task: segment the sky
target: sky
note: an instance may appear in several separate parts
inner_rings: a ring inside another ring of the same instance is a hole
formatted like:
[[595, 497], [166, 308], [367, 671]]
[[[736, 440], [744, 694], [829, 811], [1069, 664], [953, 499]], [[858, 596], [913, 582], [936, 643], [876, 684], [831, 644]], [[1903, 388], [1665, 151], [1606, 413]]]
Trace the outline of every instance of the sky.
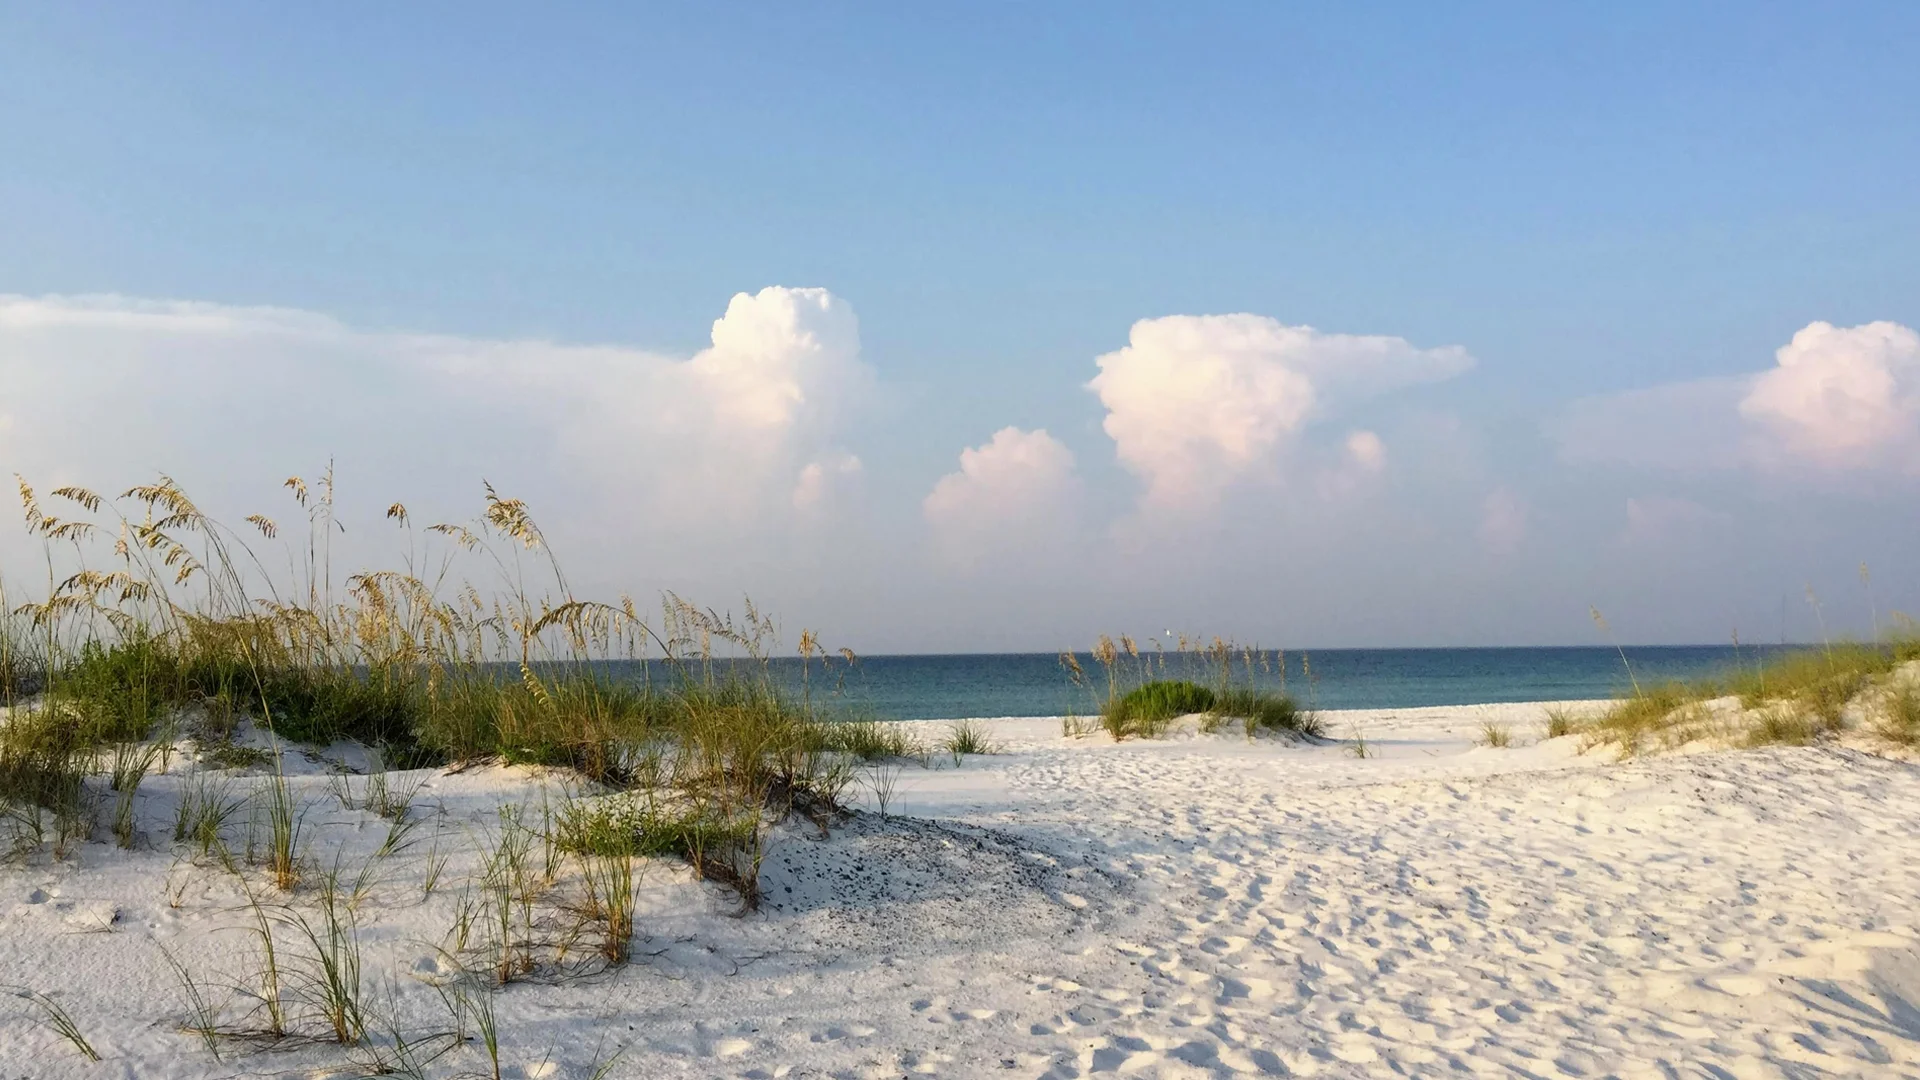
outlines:
[[[743, 598], [863, 652], [1047, 650], [1169, 628], [1287, 647], [1604, 643], [1591, 608], [1626, 642], [1667, 643], [1870, 635], [1897, 610], [1920, 611], [1920, 64], [1920, 8], [1910, 4], [941, 4], [462, 5], [16, 4], [0, 1], [0, 472], [116, 492], [165, 472], [218, 515], [297, 516], [280, 481], [335, 466], [346, 559], [386, 565], [408, 550], [381, 512], [401, 500], [417, 521], [473, 518], [485, 483], [528, 502], [580, 593], [649, 595], [669, 588], [723, 609]], [[38, 548], [0, 527], [0, 574], [32, 581]]]

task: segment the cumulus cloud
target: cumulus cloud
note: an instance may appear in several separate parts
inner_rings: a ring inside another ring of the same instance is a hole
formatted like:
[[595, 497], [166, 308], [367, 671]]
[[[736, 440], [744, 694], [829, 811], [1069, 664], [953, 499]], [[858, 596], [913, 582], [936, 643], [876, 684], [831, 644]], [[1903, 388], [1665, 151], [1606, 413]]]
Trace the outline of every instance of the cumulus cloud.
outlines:
[[1340, 443], [1337, 457], [1330, 463], [1320, 468], [1316, 477], [1316, 488], [1323, 499], [1336, 499], [1362, 489], [1386, 470], [1388, 461], [1385, 443], [1376, 433], [1368, 430], [1354, 430]]
[[169, 470], [190, 485], [253, 493], [272, 490], [280, 476], [338, 459], [349, 484], [383, 500], [492, 479], [508, 489], [582, 509], [610, 528], [650, 520], [653, 533], [760, 515], [769, 504], [817, 508], [833, 486], [858, 478], [858, 462], [839, 445], [847, 412], [862, 402], [873, 377], [859, 356], [858, 324], [848, 304], [824, 290], [772, 287], [734, 297], [712, 328], [710, 346], [685, 359], [627, 347], [496, 340], [362, 330], [319, 314], [281, 309], [99, 297], [0, 297], [0, 411], [13, 419], [0, 433], [0, 456], [8, 469], [106, 487]]
[[1920, 470], [1920, 333], [1899, 324], [1881, 321], [1843, 329], [1817, 321], [1802, 329], [1776, 353], [1777, 367], [1758, 376], [1739, 404], [1740, 415], [1776, 437], [1785, 452], [1826, 465], [1857, 466], [1883, 463]]
[[1822, 321], [1809, 324], [1775, 353], [1776, 366], [1750, 375], [1692, 380], [1585, 400], [1572, 405], [1557, 430], [1563, 460], [1691, 470], [1746, 468], [1805, 473], [1889, 468], [1920, 473], [1920, 334], [1900, 324], [1882, 321], [1844, 329]]
[[1173, 316], [1135, 322], [1125, 347], [1097, 358], [1100, 373], [1089, 384], [1107, 410], [1104, 426], [1122, 463], [1146, 482], [1145, 504], [1161, 506], [1205, 506], [1236, 480], [1270, 470], [1282, 442], [1312, 420], [1348, 401], [1409, 385], [1452, 377], [1470, 368], [1473, 359], [1460, 347], [1421, 349], [1398, 337], [1330, 334], [1252, 314]]
[[819, 511], [828, 506], [839, 490], [863, 474], [863, 462], [856, 455], [841, 453], [824, 460], [812, 461], [802, 467], [792, 494], [793, 506], [804, 511]]
[[944, 553], [958, 562], [969, 563], [994, 550], [1030, 549], [1063, 539], [1071, 524], [1079, 487], [1072, 452], [1044, 430], [1026, 431], [1010, 426], [997, 431], [986, 444], [962, 450], [959, 470], [941, 477], [923, 501], [923, 514]]
[[1374, 473], [1382, 471], [1386, 464], [1386, 452], [1384, 444], [1378, 435], [1372, 431], [1356, 430], [1349, 435], [1345, 444], [1348, 456], [1355, 466], [1365, 472]]

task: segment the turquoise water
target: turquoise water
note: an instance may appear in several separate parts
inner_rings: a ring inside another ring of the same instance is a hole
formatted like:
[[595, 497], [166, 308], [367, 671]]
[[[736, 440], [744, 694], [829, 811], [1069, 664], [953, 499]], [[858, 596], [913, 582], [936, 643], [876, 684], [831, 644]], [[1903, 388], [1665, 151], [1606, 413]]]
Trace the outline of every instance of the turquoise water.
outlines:
[[[1301, 652], [1286, 653], [1286, 691], [1322, 709], [1386, 708], [1611, 697], [1630, 689], [1620, 653], [1605, 647], [1547, 648], [1342, 649], [1310, 650], [1311, 681], [1304, 675]], [[854, 668], [823, 680], [816, 663], [810, 678], [811, 697], [855, 714], [884, 719], [1050, 716], [1097, 709], [1094, 689], [1074, 687], [1057, 654], [885, 655], [862, 657]], [[1625, 655], [1640, 683], [1713, 676], [1779, 649], [1733, 648], [1729, 646], [1628, 647]], [[801, 685], [798, 661], [773, 661], [775, 677], [798, 693]], [[1090, 656], [1081, 654], [1078, 661], [1104, 697], [1107, 677]], [[1280, 687], [1279, 673], [1256, 665], [1253, 678], [1263, 686]], [[1181, 675], [1181, 659], [1166, 657], [1167, 676]], [[1124, 658], [1118, 666], [1137, 681], [1137, 666]], [[1235, 679], [1244, 681], [1246, 670], [1236, 662]], [[1190, 676], [1209, 681], [1197, 667]]]

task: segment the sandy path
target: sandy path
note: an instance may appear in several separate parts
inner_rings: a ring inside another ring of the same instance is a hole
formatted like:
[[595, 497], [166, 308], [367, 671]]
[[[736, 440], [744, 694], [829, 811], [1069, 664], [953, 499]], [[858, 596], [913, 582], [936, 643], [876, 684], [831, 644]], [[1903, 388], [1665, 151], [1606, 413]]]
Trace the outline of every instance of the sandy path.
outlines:
[[[594, 1047], [628, 1046], [612, 1076], [1496, 1075], [1501, 1076], [1920, 1076], [1920, 767], [1848, 751], [1817, 748], [1687, 754], [1626, 763], [1575, 754], [1569, 740], [1499, 751], [1469, 745], [1481, 720], [1505, 721], [1531, 743], [1538, 705], [1337, 715], [1335, 733], [1358, 724], [1382, 756], [1359, 761], [1336, 747], [1289, 747], [1222, 737], [1121, 744], [1062, 740], [1053, 722], [997, 722], [1007, 752], [952, 768], [902, 773], [894, 812], [922, 820], [863, 818], [824, 843], [789, 832], [767, 867], [770, 910], [749, 920], [728, 918], [710, 888], [656, 873], [639, 964], [586, 983], [514, 986], [497, 998], [515, 1076], [586, 1076]], [[327, 1047], [218, 1063], [155, 1017], [179, 1016], [177, 996], [136, 938], [191, 944], [231, 913], [209, 881], [202, 907], [164, 908], [151, 897], [166, 856], [108, 853], [83, 870], [35, 867], [0, 870], [3, 981], [53, 989], [97, 1033], [106, 1063], [81, 1065], [19, 1007], [0, 1012], [0, 1058], [5, 1077], [305, 1075], [340, 1053]], [[402, 984], [446, 913], [393, 897], [369, 909]], [[450, 819], [480, 816], [524, 781], [502, 772], [434, 781]], [[119, 910], [118, 933], [75, 934], [75, 912]], [[475, 1065], [455, 1054], [433, 1076]]]

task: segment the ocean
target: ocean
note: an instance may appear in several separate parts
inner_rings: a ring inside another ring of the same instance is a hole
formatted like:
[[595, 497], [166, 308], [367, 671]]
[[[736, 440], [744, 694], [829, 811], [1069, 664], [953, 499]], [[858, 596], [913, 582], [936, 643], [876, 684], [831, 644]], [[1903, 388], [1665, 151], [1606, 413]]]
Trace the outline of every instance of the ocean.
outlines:
[[[1529, 647], [1509, 648], [1328, 649], [1286, 652], [1285, 690], [1297, 699], [1320, 709], [1399, 708], [1505, 702], [1607, 698], [1631, 690], [1622, 655], [1611, 647]], [[1047, 716], [1096, 711], [1107, 686], [1104, 670], [1086, 653], [1077, 657], [1092, 686], [1075, 687], [1057, 653], [1027, 654], [880, 655], [861, 657], [850, 671], [836, 659], [831, 674], [823, 676], [816, 660], [805, 683], [805, 693], [831, 711], [872, 719], [938, 719]], [[1641, 684], [1710, 677], [1779, 651], [1781, 647], [1645, 646], [1625, 649], [1626, 661]], [[798, 695], [804, 687], [798, 660], [778, 659], [768, 665], [776, 680]], [[1282, 679], [1272, 663], [1255, 663], [1253, 679], [1263, 687], [1280, 689]], [[1123, 657], [1118, 665], [1122, 687], [1140, 679], [1138, 663]], [[1165, 656], [1166, 677], [1180, 677], [1184, 657]], [[1236, 658], [1235, 680], [1246, 680], [1246, 667]], [[1188, 677], [1210, 681], [1197, 666]]]

